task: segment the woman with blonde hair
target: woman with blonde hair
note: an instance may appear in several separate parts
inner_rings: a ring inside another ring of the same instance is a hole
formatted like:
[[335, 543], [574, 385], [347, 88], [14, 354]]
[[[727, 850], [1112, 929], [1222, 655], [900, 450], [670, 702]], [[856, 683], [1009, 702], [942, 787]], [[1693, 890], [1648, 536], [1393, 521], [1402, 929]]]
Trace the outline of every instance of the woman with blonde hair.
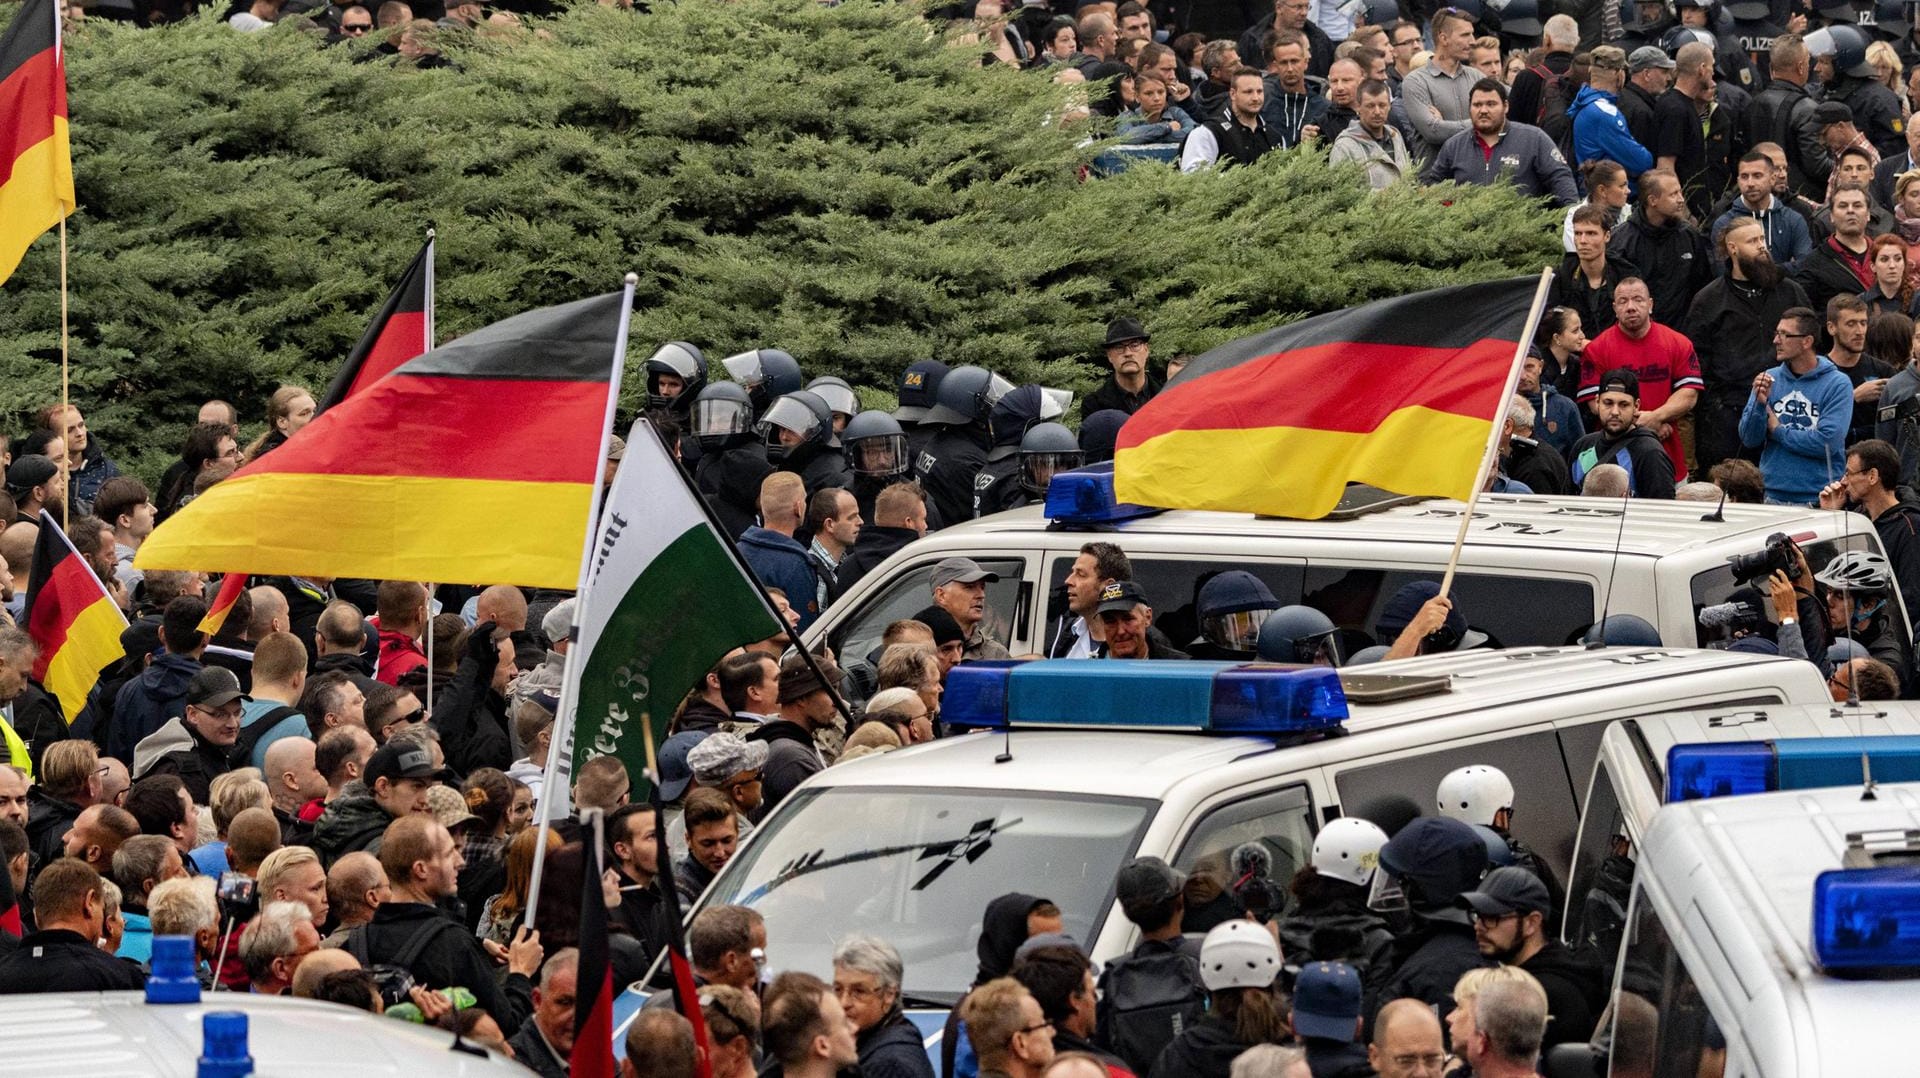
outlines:
[[[529, 827], [522, 830], [508, 845], [504, 886], [500, 893], [487, 901], [475, 934], [484, 941], [490, 940], [503, 946], [510, 945], [517, 929], [524, 917], [530, 891], [534, 855], [540, 832], [537, 828]], [[565, 842], [558, 832], [547, 829], [549, 849], [559, 849]]]
[[1903, 76], [1904, 66], [1893, 46], [1885, 41], [1873, 41], [1866, 49], [1866, 60], [1873, 67], [1875, 80], [1885, 86], [1899, 99], [1903, 117], [1911, 114], [1911, 103], [1908, 98], [1906, 82]]
[[294, 385], [282, 385], [274, 392], [269, 402], [267, 431], [247, 446], [244, 455], [249, 463], [280, 445], [314, 418], [317, 408], [316, 401], [307, 389]]

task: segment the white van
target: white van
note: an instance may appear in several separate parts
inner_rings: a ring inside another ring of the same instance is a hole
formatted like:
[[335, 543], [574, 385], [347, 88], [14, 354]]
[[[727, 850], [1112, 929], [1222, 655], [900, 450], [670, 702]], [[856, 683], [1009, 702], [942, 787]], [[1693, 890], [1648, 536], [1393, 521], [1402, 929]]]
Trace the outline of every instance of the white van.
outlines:
[[1808, 662], [1713, 650], [1561, 647], [1451, 653], [1345, 670], [1169, 661], [1047, 660], [1018, 664], [961, 664], [950, 674], [944, 716], [960, 726], [1000, 727], [832, 766], [805, 782], [758, 825], [696, 906], [742, 903], [762, 912], [777, 968], [827, 969], [836, 942], [859, 931], [893, 941], [905, 958], [905, 994], [922, 1006], [950, 1006], [972, 982], [981, 915], [992, 898], [1016, 890], [1051, 898], [1063, 911], [1067, 930], [1102, 963], [1130, 950], [1138, 935], [1114, 903], [1115, 873], [1132, 856], [1155, 854], [1184, 869], [1223, 867], [1236, 846], [1258, 841], [1272, 857], [1271, 879], [1283, 884], [1308, 858], [1316, 829], [1341, 814], [1363, 815], [1391, 831], [1434, 806], [1434, 790], [1446, 772], [1470, 763], [1498, 765], [1523, 787], [1514, 830], [1564, 878], [1578, 818], [1576, 788], [1589, 774], [1606, 723], [1680, 708], [1761, 707], [1826, 700], [1822, 676]]
[[[929, 571], [941, 558], [965, 555], [1000, 577], [988, 585], [986, 630], [1016, 655], [1046, 652], [1046, 626], [1065, 611], [1064, 581], [1083, 543], [1112, 541], [1127, 553], [1161, 630], [1180, 649], [1199, 635], [1195, 601], [1201, 583], [1221, 569], [1245, 569], [1259, 576], [1282, 605], [1300, 603], [1319, 608], [1342, 630], [1344, 655], [1375, 643], [1372, 630], [1384, 603], [1408, 581], [1440, 579], [1465, 507], [1458, 501], [1402, 497], [1355, 485], [1337, 510], [1321, 520], [1293, 520], [1223, 512], [1158, 511], [1114, 504], [1110, 473], [1087, 468], [1055, 477], [1046, 506], [1017, 509], [943, 529], [910, 544], [854, 583], [807, 632], [809, 645], [831, 642], [836, 654], [855, 660], [870, 655], [888, 624], [930, 605]], [[1843, 549], [1880, 551], [1877, 534], [1860, 514], [1741, 504], [1485, 495], [1478, 501], [1452, 594], [1473, 628], [1489, 633], [1493, 646], [1556, 646], [1577, 642], [1602, 613], [1637, 615], [1658, 627], [1665, 646], [1710, 646], [1719, 632], [1698, 626], [1699, 610], [1727, 602], [1736, 586], [1729, 559], [1761, 552], [1774, 532], [1794, 537], [1816, 573]], [[1903, 614], [1893, 620], [1904, 644], [1911, 635]]]

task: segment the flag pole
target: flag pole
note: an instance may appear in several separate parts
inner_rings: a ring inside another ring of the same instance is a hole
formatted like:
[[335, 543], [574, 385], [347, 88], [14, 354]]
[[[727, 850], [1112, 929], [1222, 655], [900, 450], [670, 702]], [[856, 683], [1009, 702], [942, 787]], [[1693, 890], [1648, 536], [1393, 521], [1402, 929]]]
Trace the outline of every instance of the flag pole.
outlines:
[[1499, 455], [1505, 414], [1516, 391], [1526, 355], [1539, 326], [1553, 279], [1553, 269], [1547, 268], [1542, 271], [1531, 306], [1504, 384], [1504, 390], [1498, 399], [1486, 447], [1476, 473], [1475, 480], [1462, 512], [1458, 529], [1439, 589], [1439, 595], [1448, 596], [1454, 578], [1481, 491], [1486, 486]]
[[[632, 308], [638, 275], [629, 271], [624, 278], [623, 299], [614, 348], [608, 395], [591, 488], [589, 509], [578, 574], [575, 614], [567, 630], [570, 641], [576, 637], [578, 625], [583, 624], [589, 597], [587, 586], [598, 536], [608, 450], [625, 366]], [[542, 786], [531, 825], [538, 828], [524, 923], [534, 925], [543, 873], [551, 806], [557, 792], [570, 776], [575, 708], [579, 690], [580, 662], [568, 661], [550, 739]]]
[[[63, 211], [59, 221], [60, 305], [61, 405], [60, 411], [63, 434], [65, 430], [65, 414], [70, 409], [69, 382], [69, 313], [68, 248], [66, 224], [66, 215]], [[63, 534], [70, 526], [70, 510], [73, 492], [69, 490], [62, 502], [62, 515], [61, 526]], [[64, 459], [60, 464], [63, 469], [69, 467]]]
[[[430, 225], [426, 231], [428, 254], [426, 262], [424, 289], [425, 302], [424, 306], [422, 354], [433, 350], [435, 339], [434, 259], [437, 253], [435, 243], [436, 229]], [[438, 583], [428, 588], [425, 651], [428, 673], [426, 681], [424, 707], [429, 716], [433, 708], [434, 666], [433, 598]]]

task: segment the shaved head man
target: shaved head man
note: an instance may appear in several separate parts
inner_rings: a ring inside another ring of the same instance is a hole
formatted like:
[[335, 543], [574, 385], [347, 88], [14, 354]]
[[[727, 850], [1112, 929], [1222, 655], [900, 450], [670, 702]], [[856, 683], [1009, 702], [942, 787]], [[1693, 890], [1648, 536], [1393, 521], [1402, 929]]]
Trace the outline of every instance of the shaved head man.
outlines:
[[476, 606], [475, 624], [492, 621], [497, 628], [512, 632], [524, 631], [527, 626], [528, 607], [524, 594], [516, 587], [505, 585], [495, 585], [484, 590], [479, 597]]

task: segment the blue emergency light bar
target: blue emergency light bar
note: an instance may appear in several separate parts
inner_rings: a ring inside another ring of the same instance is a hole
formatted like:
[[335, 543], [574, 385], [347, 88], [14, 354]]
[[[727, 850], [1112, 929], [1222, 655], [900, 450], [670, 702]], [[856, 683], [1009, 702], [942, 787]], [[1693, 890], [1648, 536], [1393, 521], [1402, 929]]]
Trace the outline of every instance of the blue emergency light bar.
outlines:
[[955, 726], [996, 729], [1035, 726], [1204, 732], [1271, 736], [1320, 731], [1338, 727], [1349, 714], [1338, 672], [1334, 668], [1155, 660], [1035, 660], [960, 664], [949, 673], [941, 718]]
[[1814, 881], [1813, 908], [1813, 947], [1817, 963], [1827, 972], [1852, 973], [1889, 972], [1920, 968], [1920, 866], [1882, 867], [1823, 871]]
[[1874, 781], [1920, 781], [1920, 736], [1863, 736], [1822, 738], [1791, 738], [1768, 741], [1678, 744], [1668, 749], [1666, 803], [1765, 792], [1855, 785], [1863, 783], [1862, 755], [1867, 756]]
[[1044, 507], [1046, 517], [1053, 523], [1072, 526], [1095, 526], [1115, 524], [1156, 514], [1162, 510], [1118, 501], [1112, 462], [1108, 461], [1056, 474], [1048, 485]]

